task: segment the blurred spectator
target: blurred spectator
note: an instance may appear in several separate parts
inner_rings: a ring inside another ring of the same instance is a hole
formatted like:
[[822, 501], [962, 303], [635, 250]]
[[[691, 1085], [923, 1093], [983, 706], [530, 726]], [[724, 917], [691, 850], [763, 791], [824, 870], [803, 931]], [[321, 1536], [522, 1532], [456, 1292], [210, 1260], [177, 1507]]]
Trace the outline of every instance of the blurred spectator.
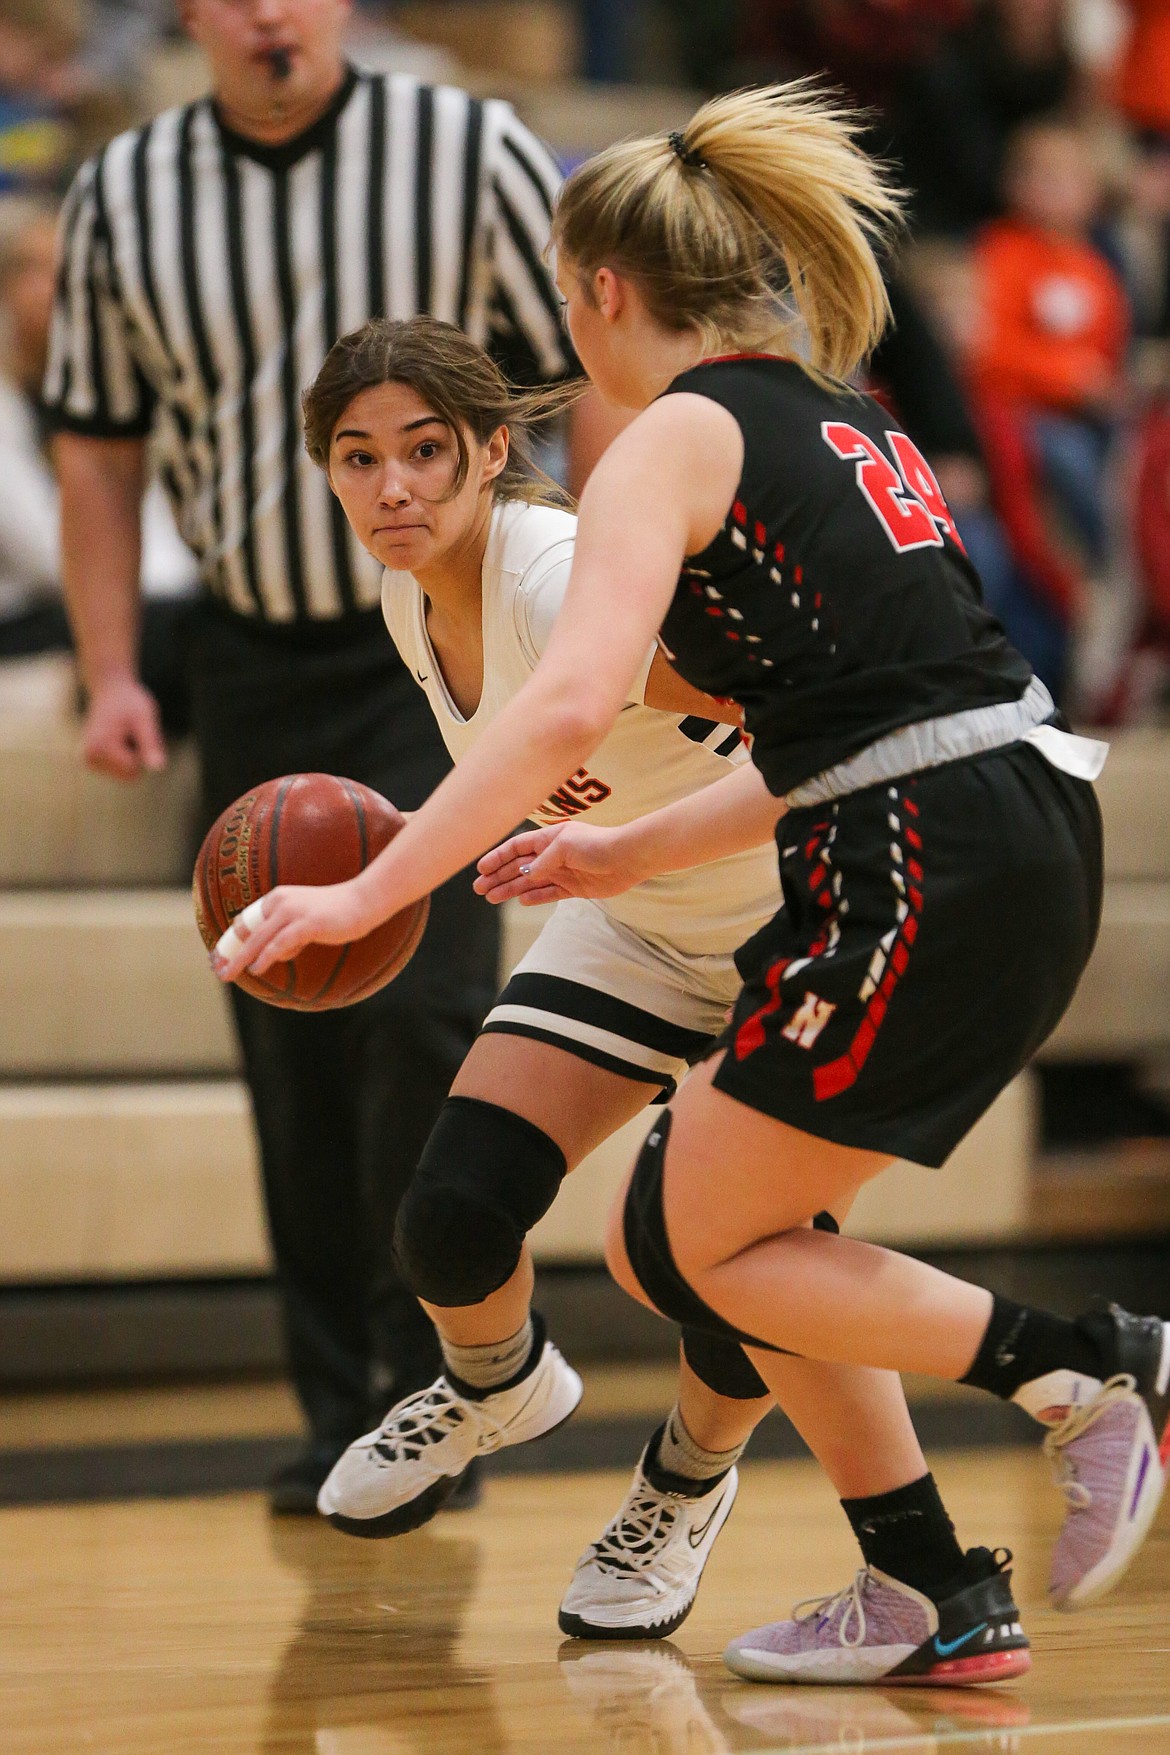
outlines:
[[0, 192], [37, 192], [61, 190], [72, 172], [76, 138], [71, 82], [74, 59], [84, 44], [88, 19], [81, 0], [4, 0], [0, 10]]
[[[56, 226], [54, 208], [35, 199], [9, 196], [0, 199], [0, 483], [0, 660], [71, 647], [71, 635], [61, 596], [58, 494], [44, 448], [38, 398], [45, 368], [55, 280]], [[195, 562], [177, 533], [162, 490], [154, 484], [144, 503], [142, 578], [147, 600], [143, 620], [143, 658], [166, 702], [168, 726], [178, 731], [185, 726], [184, 646], [189, 594], [195, 587]]]
[[1058, 699], [1064, 684], [1066, 626], [1033, 578], [1002, 522], [985, 453], [986, 433], [982, 432], [955, 362], [967, 355], [974, 322], [974, 290], [969, 255], [918, 249], [912, 254], [913, 277], [897, 274], [889, 282], [893, 324], [871, 359], [871, 389], [892, 403], [899, 419], [928, 458], [955, 518], [968, 554], [979, 575], [986, 604]]
[[1117, 83], [1117, 100], [1131, 127], [1161, 140], [1170, 148], [1170, 0], [1125, 0], [1132, 26], [1122, 54]]
[[1120, 110], [1131, 129], [1140, 158], [1133, 182], [1134, 207], [1158, 237], [1157, 290], [1152, 309], [1144, 313], [1143, 329], [1164, 340], [1170, 340], [1170, 0], [1126, 0], [1132, 25], [1116, 70], [1115, 94]]
[[1053, 539], [1035, 495], [1018, 496], [1013, 490], [1014, 477], [1023, 470], [1021, 444], [1015, 424], [1004, 434], [973, 391], [968, 369], [979, 319], [978, 284], [970, 247], [956, 241], [937, 239], [915, 244], [907, 258], [907, 273], [964, 385], [988, 480], [988, 516], [975, 523], [960, 521], [968, 551], [982, 579], [986, 601], [1016, 647], [1025, 654], [1059, 702], [1062, 696], [1068, 654], [1070, 605], [1077, 589], [1075, 574]]
[[982, 450], [965, 391], [940, 334], [910, 281], [899, 271], [887, 279], [892, 322], [870, 359], [870, 389], [893, 406], [899, 420], [921, 449], [933, 469], [993, 608], [1009, 588], [1010, 552], [989, 500], [989, 485]]
[[1114, 722], [1170, 722], [1170, 388], [1151, 397], [1138, 422], [1133, 470], [1134, 546], [1141, 597], [1131, 650], [1121, 670], [1110, 706]]
[[919, 230], [960, 235], [998, 212], [1003, 153], [1010, 133], [1021, 123], [1070, 103], [1080, 91], [1079, 67], [1070, 36], [1067, 0], [684, 0], [677, 18], [685, 60], [706, 86], [804, 74], [823, 75], [872, 109], [869, 145], [898, 165], [912, 195], [912, 219]]
[[944, 50], [949, 37], [970, 16], [974, 0], [740, 0], [741, 38], [745, 55], [761, 69], [771, 67], [770, 77], [822, 72], [862, 102], [888, 112], [907, 69], [932, 63]]
[[944, 345], [916, 291], [899, 271], [887, 277], [892, 321], [869, 361], [873, 390], [887, 394], [903, 424], [930, 461], [948, 500], [955, 499], [954, 510], [978, 497], [982, 466], [981, 451], [964, 393]]
[[972, 375], [983, 406], [1007, 412], [1019, 424], [1042, 483], [1077, 540], [1090, 575], [1100, 578], [1108, 569], [1111, 537], [1104, 489], [1110, 449], [1124, 404], [1129, 315], [1124, 287], [1116, 271], [1091, 241], [1091, 229], [1101, 203], [1101, 184], [1082, 136], [1072, 126], [1048, 121], [1021, 129], [1011, 145], [1004, 179], [1008, 216], [985, 227], [976, 239], [975, 254], [981, 309], [971, 360]]
[[890, 107], [889, 149], [898, 161], [913, 193], [914, 222], [923, 230], [959, 234], [999, 213], [1008, 143], [1019, 126], [1072, 104], [1080, 93], [1079, 69], [1071, 46], [1067, 0], [977, 0], [965, 22], [942, 40], [935, 55], [908, 62]]
[[145, 59], [150, 51], [163, 36], [176, 28], [177, 21], [172, 0], [90, 0], [91, 29], [76, 61], [77, 78], [87, 87], [97, 89], [112, 86], [130, 94], [141, 75]]

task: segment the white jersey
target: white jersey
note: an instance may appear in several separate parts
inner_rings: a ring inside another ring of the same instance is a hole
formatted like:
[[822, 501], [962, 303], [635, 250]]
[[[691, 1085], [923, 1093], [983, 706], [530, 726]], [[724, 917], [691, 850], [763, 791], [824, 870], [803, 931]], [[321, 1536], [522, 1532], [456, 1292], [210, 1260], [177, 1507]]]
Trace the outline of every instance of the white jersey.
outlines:
[[[462, 716], [448, 692], [427, 632], [425, 595], [412, 574], [387, 570], [383, 575], [382, 604], [387, 626], [402, 656], [425, 691], [451, 757], [457, 763], [529, 678], [544, 650], [567, 588], [576, 531], [576, 517], [559, 509], [513, 501], [496, 504], [482, 571], [484, 673], [481, 699], [470, 719]], [[711, 785], [750, 757], [737, 730], [727, 725], [645, 707], [643, 697], [654, 648], [641, 665], [629, 702], [586, 766], [569, 776], [530, 817], [541, 825], [579, 817], [604, 826], [620, 825]], [[771, 843], [700, 866], [654, 877], [597, 906], [639, 934], [665, 941], [690, 953], [730, 952], [775, 913], [781, 903], [776, 850]]]

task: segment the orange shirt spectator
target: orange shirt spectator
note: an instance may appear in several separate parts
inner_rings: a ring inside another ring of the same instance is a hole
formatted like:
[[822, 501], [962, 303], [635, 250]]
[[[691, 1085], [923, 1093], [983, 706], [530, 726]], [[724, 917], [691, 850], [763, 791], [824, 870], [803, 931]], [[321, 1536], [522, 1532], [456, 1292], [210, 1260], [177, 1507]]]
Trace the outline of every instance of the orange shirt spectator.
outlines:
[[1007, 219], [988, 224], [975, 244], [982, 307], [972, 366], [981, 390], [999, 397], [1077, 412], [1094, 411], [1106, 403], [1123, 367], [1129, 324], [1128, 307], [1123, 287], [1111, 264], [1088, 243], [1041, 231], [1023, 220]]
[[1011, 146], [1005, 182], [1009, 216], [986, 226], [976, 238], [975, 258], [979, 312], [969, 364], [981, 395], [1094, 418], [1116, 414], [1129, 331], [1129, 308], [1120, 276], [1090, 241], [1090, 227], [1100, 205], [1100, 185], [1085, 145], [1073, 127], [1046, 121], [1021, 130]]
[[1108, 483], [1112, 448], [1124, 402], [1128, 307], [1122, 282], [1091, 240], [1091, 227], [1101, 207], [1101, 184], [1083, 138], [1072, 125], [1047, 120], [1020, 129], [1010, 142], [1004, 186], [1008, 217], [984, 227], [974, 245], [976, 308], [968, 365], [987, 448], [994, 500], [1020, 564], [1066, 614], [1073, 613], [1088, 580], [1108, 582], [1113, 570], [1113, 535]]

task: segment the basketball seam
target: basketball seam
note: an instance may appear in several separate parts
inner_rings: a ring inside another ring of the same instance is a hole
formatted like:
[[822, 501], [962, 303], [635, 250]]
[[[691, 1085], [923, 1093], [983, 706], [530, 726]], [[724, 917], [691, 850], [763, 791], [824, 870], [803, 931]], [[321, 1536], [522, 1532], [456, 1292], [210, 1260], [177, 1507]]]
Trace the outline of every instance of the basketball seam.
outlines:
[[[362, 785], [343, 776], [293, 774], [254, 787], [226, 808], [207, 832], [196, 860], [193, 885], [195, 905], [209, 950], [234, 919], [219, 885], [218, 844], [228, 820], [243, 808], [255, 831], [246, 869], [237, 873], [243, 899], [237, 912], [270, 891], [259, 888], [261, 862], [267, 863], [271, 889], [278, 886], [281, 875], [280, 832], [284, 809], [298, 780], [325, 780], [341, 788], [353, 808], [362, 870], [369, 864], [375, 827], [381, 835], [383, 807], [389, 810], [391, 821], [387, 844], [403, 821], [393, 805]], [[379, 991], [400, 973], [417, 949], [430, 919], [430, 897], [423, 897], [403, 914], [415, 914], [410, 929], [380, 967], [369, 973], [339, 999], [329, 1000], [347, 966], [352, 970], [355, 942], [337, 948], [339, 953], [325, 982], [310, 994], [299, 994], [294, 958], [287, 961], [284, 985], [247, 972], [237, 983], [239, 990], [277, 1008], [311, 1012], [357, 1003]], [[267, 849], [262, 848], [265, 831], [271, 836]], [[373, 805], [378, 805], [377, 819], [370, 820]]]
[[[277, 887], [279, 882], [279, 825], [286, 797], [295, 783], [297, 776], [288, 776], [281, 781], [272, 805], [269, 835], [269, 871], [270, 877], [269, 892]], [[293, 961], [289, 960], [285, 965], [288, 971], [284, 987], [280, 988], [273, 983], [268, 984], [274, 992], [279, 992], [293, 998], [296, 988], [296, 979]]]
[[[355, 786], [346, 778], [338, 776], [338, 780], [353, 806], [358, 829], [360, 869], [364, 870], [369, 862], [369, 848], [364, 801]], [[351, 947], [348, 943], [342, 947], [330, 973], [319, 990], [306, 1001], [311, 1005], [319, 1005], [335, 984], [348, 958]]]
[[399, 974], [417, 950], [429, 919], [430, 909], [430, 896], [420, 899], [418, 920], [412, 934], [398, 952], [399, 959], [392, 975], [388, 976], [381, 970], [372, 975], [347, 999], [346, 1003], [356, 1003], [376, 992]]

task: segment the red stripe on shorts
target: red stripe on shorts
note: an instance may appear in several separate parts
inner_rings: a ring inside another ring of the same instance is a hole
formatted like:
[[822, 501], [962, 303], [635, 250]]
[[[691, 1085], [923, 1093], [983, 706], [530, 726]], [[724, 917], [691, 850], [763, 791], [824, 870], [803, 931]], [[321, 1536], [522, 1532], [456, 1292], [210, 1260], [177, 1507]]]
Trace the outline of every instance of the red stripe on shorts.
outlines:
[[791, 959], [784, 958], [771, 965], [764, 976], [770, 997], [742, 1023], [736, 1033], [734, 1044], [736, 1060], [743, 1060], [763, 1045], [766, 1038], [764, 1019], [779, 1010], [783, 1002], [780, 992], [780, 983]]
[[[924, 899], [921, 887], [909, 886], [907, 896], [910, 911], [902, 924], [877, 993], [870, 998], [866, 1013], [846, 1053], [812, 1072], [816, 1101], [827, 1101], [839, 1095], [855, 1082], [867, 1059], [886, 1016], [892, 995], [910, 960], [910, 950], [917, 937]], [[910, 798], [903, 797], [900, 801], [905, 811], [917, 818], [921, 814]], [[921, 853], [922, 843], [920, 834], [908, 828], [906, 836]], [[922, 865], [914, 860], [914, 875], [922, 880]]]

